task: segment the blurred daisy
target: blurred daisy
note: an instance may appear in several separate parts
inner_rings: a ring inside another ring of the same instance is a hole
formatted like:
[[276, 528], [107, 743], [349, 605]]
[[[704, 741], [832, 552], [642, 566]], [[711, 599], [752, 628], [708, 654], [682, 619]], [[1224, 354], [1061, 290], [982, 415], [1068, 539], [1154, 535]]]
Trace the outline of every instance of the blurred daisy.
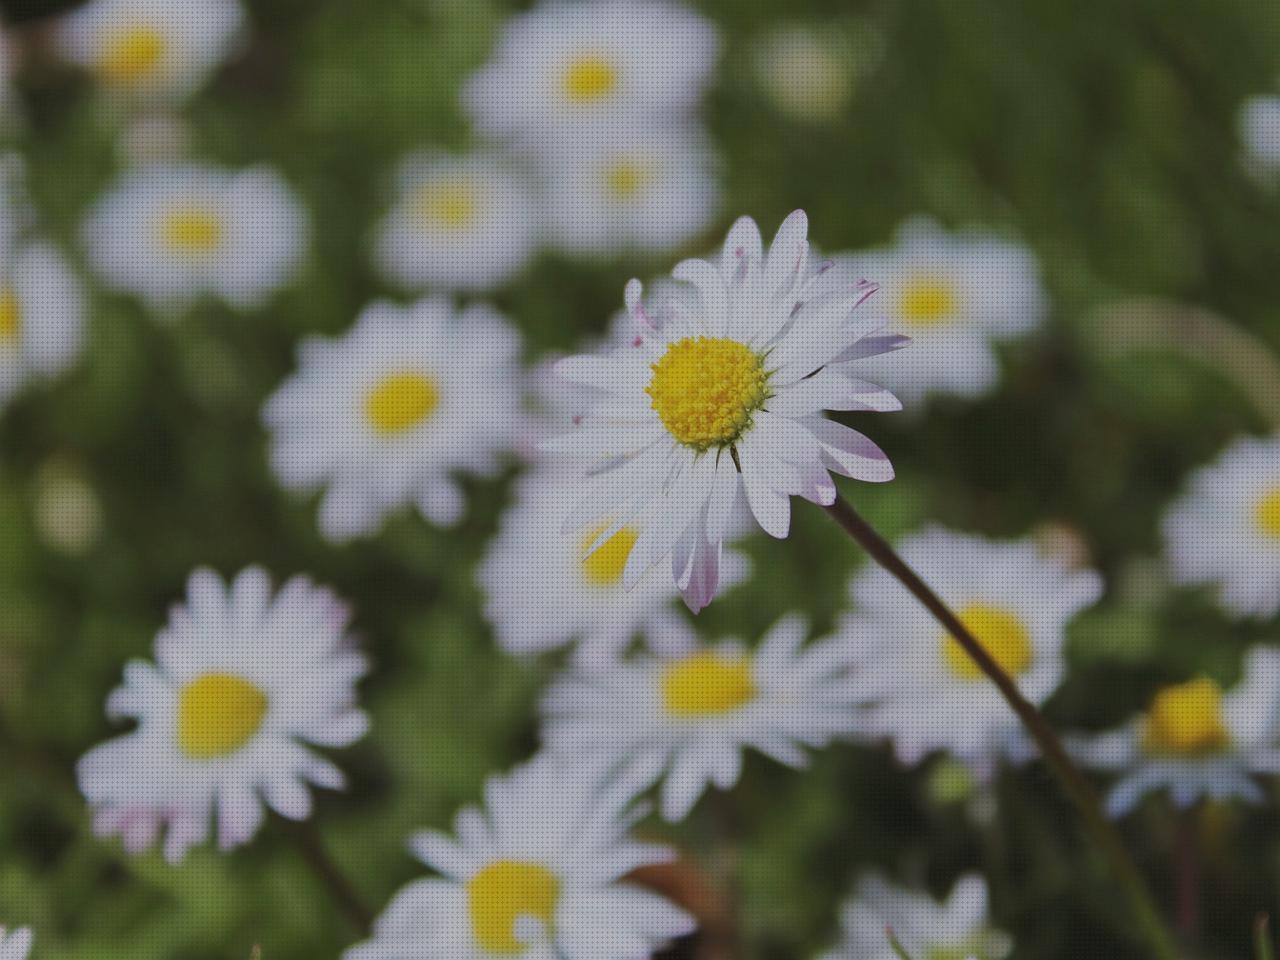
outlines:
[[168, 0], [92, 0], [64, 18], [56, 40], [63, 57], [92, 71], [103, 86], [111, 91], [145, 99], [178, 101], [194, 93], [228, 56], [245, 17], [237, 0], [201, 0], [197, 3]]
[[409, 843], [413, 853], [441, 876], [412, 882], [399, 893], [375, 924], [373, 940], [345, 952], [344, 960], [426, 960], [442, 956], [455, 960], [486, 960], [500, 956], [533, 960], [631, 960], [652, 955], [673, 939], [693, 932], [694, 919], [659, 896], [622, 880], [634, 869], [673, 860], [673, 851], [632, 841], [627, 832], [642, 810], [628, 810], [625, 796], [602, 794], [592, 781], [543, 759], [487, 782], [485, 809], [467, 808], [456, 817], [456, 838], [435, 831], [416, 834]]
[[779, 111], [798, 120], [813, 123], [830, 122], [840, 117], [848, 106], [857, 78], [874, 67], [882, 55], [883, 39], [872, 27], [862, 26], [859, 31], [860, 44], [856, 47], [839, 31], [833, 31], [828, 22], [820, 26], [786, 25], [771, 31], [756, 46], [754, 65], [758, 83]]
[[895, 960], [899, 956], [891, 946], [888, 937], [889, 930], [911, 958], [922, 960], [958, 960], [965, 957], [980, 960], [1000, 960], [1012, 952], [1012, 939], [990, 925], [988, 914], [988, 892], [985, 880], [973, 874], [960, 877], [945, 903], [938, 903], [929, 895], [899, 888], [877, 875], [870, 875], [860, 881], [842, 913], [843, 939], [838, 947], [824, 956], [821, 960]]
[[1248, 163], [1260, 170], [1280, 170], [1280, 96], [1253, 96], [1245, 102], [1239, 113], [1239, 133]]
[[548, 203], [553, 243], [561, 249], [578, 257], [607, 257], [623, 251], [662, 252], [681, 247], [705, 229], [717, 213], [720, 186], [711, 171], [712, 154], [700, 138], [684, 130], [652, 130], [636, 126], [620, 133], [594, 132], [563, 141], [549, 151], [544, 163], [549, 179]]
[[60, 253], [47, 243], [17, 241], [3, 245], [14, 247], [0, 258], [0, 407], [32, 379], [53, 376], [67, 369], [79, 354], [82, 344], [84, 321], [84, 302], [80, 282]]
[[[870, 565], [852, 579], [850, 591], [856, 611], [844, 619], [838, 633], [859, 669], [851, 685], [864, 708], [863, 721], [870, 733], [891, 738], [902, 763], [914, 765], [934, 750], [948, 750], [981, 777], [989, 777], [1000, 757], [1017, 750], [1022, 742], [1020, 722], [999, 692], [964, 651], [890, 573]], [[1034, 541], [994, 542], [932, 526], [898, 544], [899, 556], [928, 582], [1011, 678], [1027, 701], [1039, 706], [1056, 690], [1066, 669], [1062, 653], [1066, 625], [1075, 615], [1098, 600], [1104, 587], [1100, 576], [1089, 570], [1073, 570], [1062, 560], [1044, 555]]]
[[1185, 808], [1206, 797], [1217, 799], [1239, 798], [1252, 803], [1262, 803], [1266, 797], [1254, 779], [1257, 774], [1280, 774], [1280, 650], [1256, 648], [1247, 656], [1241, 681], [1227, 692], [1206, 676], [1159, 689], [1146, 710], [1119, 730], [1092, 738], [1082, 737], [1071, 743], [1072, 752], [1086, 765], [1121, 776], [1105, 801], [1108, 814], [1116, 818], [1132, 811], [1146, 793], [1167, 789], [1175, 806]]
[[10, 930], [0, 927], [0, 960], [26, 960], [33, 943], [33, 935], [30, 928], [19, 928]]
[[171, 313], [184, 309], [201, 296], [214, 295], [237, 309], [255, 309], [291, 279], [305, 251], [308, 232], [305, 213], [289, 186], [273, 171], [263, 167], [234, 172], [197, 164], [145, 166], [125, 174], [96, 204], [81, 233], [90, 259], [108, 287], [142, 297], [156, 312]]
[[321, 530], [330, 540], [341, 541], [374, 532], [388, 513], [410, 504], [435, 525], [451, 525], [462, 518], [465, 498], [452, 474], [459, 471], [487, 476], [497, 473], [520, 419], [519, 333], [489, 307], [474, 305], [458, 313], [447, 300], [430, 299], [405, 307], [381, 301], [368, 306], [350, 332], [338, 339], [311, 337], [298, 348], [299, 368], [264, 405], [263, 421], [272, 434], [271, 461], [277, 477], [288, 490], [325, 490], [318, 519]]
[[377, 266], [391, 282], [414, 292], [430, 288], [481, 291], [499, 287], [520, 271], [534, 253], [537, 215], [527, 184], [496, 156], [477, 155], [468, 157], [426, 156], [412, 158], [401, 168], [398, 197], [379, 229], [374, 249]]
[[1192, 473], [1184, 496], [1170, 508], [1163, 521], [1165, 545], [1174, 582], [1184, 585], [1214, 584], [1221, 607], [1236, 617], [1268, 618], [1280, 611], [1280, 435], [1267, 438], [1243, 437], [1228, 447], [1215, 462]]
[[308, 784], [339, 790], [345, 784], [341, 771], [308, 746], [346, 747], [365, 734], [368, 719], [355, 705], [355, 684], [368, 668], [346, 632], [348, 611], [333, 595], [302, 576], [289, 580], [274, 597], [266, 571], [249, 567], [228, 588], [212, 570], [197, 570], [188, 581], [186, 604], [175, 607], [155, 642], [156, 663], [134, 660], [125, 668], [125, 681], [107, 700], [108, 716], [138, 720], [136, 731], [96, 747], [78, 762], [80, 788], [95, 811], [94, 828], [99, 835], [121, 834], [128, 851], [136, 854], [150, 847], [165, 826], [165, 858], [175, 862], [209, 835], [211, 816], [216, 818], [219, 848], [228, 849], [247, 843], [262, 823], [265, 803], [287, 819], [304, 820], [312, 810]]
[[463, 91], [463, 104], [482, 133], [501, 136], [522, 136], [532, 142], [569, 125], [608, 120], [630, 124], [647, 120], [665, 123], [681, 120], [699, 100], [714, 68], [719, 42], [711, 22], [678, 5], [660, 0], [597, 0], [589, 3], [553, 1], [508, 20], [492, 60], [472, 77]]
[[891, 363], [873, 361], [868, 367], [911, 407], [930, 393], [977, 397], [995, 388], [1001, 369], [992, 343], [1020, 335], [1040, 325], [1046, 313], [1047, 302], [1035, 256], [1028, 248], [1002, 240], [994, 234], [977, 231], [949, 234], [929, 218], [916, 217], [901, 225], [892, 248], [839, 257], [836, 271], [852, 279], [868, 278], [881, 286], [879, 305], [891, 315], [891, 330], [912, 337], [912, 349]]
[[603, 397], [574, 432], [547, 442], [547, 451], [577, 457], [591, 473], [578, 487], [578, 500], [566, 529], [598, 532], [601, 544], [626, 526], [638, 534], [623, 573], [624, 587], [631, 589], [653, 564], [670, 556], [672, 576], [691, 610], [701, 610], [716, 593], [723, 540], [741, 489], [762, 529], [777, 538], [788, 535], [791, 495], [830, 505], [837, 494], [828, 470], [869, 481], [889, 481], [894, 473], [885, 454], [863, 434], [821, 416], [824, 410], [897, 410], [901, 406], [889, 392], [856, 376], [854, 361], [901, 346], [903, 337], [877, 335], [883, 321], [872, 314], [856, 320], [851, 315], [874, 288], [829, 283], [810, 268], [805, 214], [798, 210], [784, 222], [766, 257], [755, 221], [744, 217], [732, 227], [718, 263], [691, 259], [676, 266], [673, 277], [691, 283], [697, 295], [667, 302], [667, 315], [651, 323], [636, 279], [627, 284], [626, 302], [637, 322], [638, 346], [620, 348], [605, 356], [576, 356], [559, 362], [557, 372], [571, 382], [600, 391]]
[[847, 657], [834, 642], [804, 644], [808, 628], [804, 618], [789, 615], [772, 626], [753, 653], [733, 641], [710, 645], [702, 643], [686, 628], [648, 635], [650, 651], [593, 670], [573, 670], [551, 686], [543, 702], [543, 740], [551, 753], [599, 762], [617, 772], [621, 788], [635, 794], [662, 780], [661, 813], [669, 822], [682, 820], [710, 784], [727, 791], [738, 781], [744, 748], [752, 748], [785, 765], [799, 769], [808, 763], [803, 747], [822, 748], [835, 739], [858, 732]]
[[[561, 520], [576, 498], [573, 483], [554, 470], [541, 469], [522, 479], [517, 488], [515, 503], [505, 514], [478, 575], [487, 597], [484, 612], [494, 626], [498, 644], [512, 654], [537, 653], [580, 641], [575, 653], [582, 664], [607, 663], [633, 640], [638, 632], [659, 632], [677, 616], [671, 605], [678, 594], [669, 577], [652, 570], [629, 592], [621, 584], [623, 570], [638, 536], [635, 531], [625, 527], [592, 551], [595, 533], [565, 535]], [[745, 557], [731, 550], [723, 560], [726, 584], [741, 582], [749, 567]]]

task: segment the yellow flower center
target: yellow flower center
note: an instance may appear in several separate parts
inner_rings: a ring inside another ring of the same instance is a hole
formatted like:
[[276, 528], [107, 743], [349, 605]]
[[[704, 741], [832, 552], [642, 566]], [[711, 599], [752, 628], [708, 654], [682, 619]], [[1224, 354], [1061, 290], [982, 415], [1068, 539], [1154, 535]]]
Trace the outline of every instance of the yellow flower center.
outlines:
[[467, 178], [426, 184], [417, 189], [410, 202], [412, 213], [419, 223], [431, 229], [456, 231], [467, 229], [475, 223], [480, 211], [480, 192], [476, 184]]
[[1227, 746], [1230, 738], [1224, 723], [1221, 709], [1222, 691], [1213, 680], [1201, 677], [1182, 684], [1164, 688], [1156, 694], [1147, 713], [1145, 724], [1146, 745], [1152, 752], [1185, 755], [1213, 753]]
[[208, 673], [188, 684], [181, 692], [178, 710], [178, 739], [181, 750], [191, 759], [204, 760], [231, 754], [241, 748], [257, 733], [268, 707], [268, 699], [262, 691], [241, 677], [224, 673]]
[[106, 36], [98, 62], [98, 73], [107, 81], [114, 84], [129, 84], [141, 80], [158, 66], [165, 52], [165, 40], [161, 33], [153, 27], [144, 23], [115, 29]]
[[[1255, 508], [1255, 521], [1258, 528], [1261, 532], [1270, 537], [1280, 539], [1280, 487], [1277, 487], [1260, 499]], [[0, 333], [4, 325], [0, 322]]]
[[386, 435], [401, 434], [419, 425], [431, 417], [438, 407], [440, 399], [439, 390], [435, 381], [415, 371], [401, 371], [389, 375], [374, 387], [365, 397], [365, 415], [376, 432]]
[[15, 290], [10, 286], [0, 286], [0, 343], [8, 341], [16, 341], [20, 335], [22, 322], [22, 315], [21, 306]]
[[594, 586], [607, 587], [616, 585], [621, 579], [625, 566], [638, 537], [638, 532], [631, 528], [624, 527], [615, 533], [595, 550], [590, 552], [591, 546], [604, 531], [602, 527], [597, 529], [584, 538], [581, 548], [584, 555], [581, 562], [584, 575], [587, 581]]
[[[1034, 658], [1034, 650], [1029, 632], [1022, 620], [1008, 610], [988, 604], [974, 603], [963, 608], [958, 614], [958, 618], [995, 662], [1010, 676], [1022, 675], [1030, 666]], [[957, 677], [970, 681], [981, 680], [984, 675], [957, 640], [949, 634], [943, 634], [942, 651], [946, 664]]]
[[899, 310], [901, 317], [913, 326], [931, 327], [943, 324], [951, 319], [957, 306], [957, 297], [953, 285], [934, 277], [921, 276], [908, 281], [902, 290], [899, 302]]
[[214, 211], [207, 206], [192, 204], [177, 207], [168, 212], [163, 222], [163, 235], [165, 244], [172, 250], [186, 255], [205, 255], [216, 249], [221, 242], [223, 231], [220, 219]]
[[616, 88], [619, 77], [616, 67], [608, 60], [598, 55], [586, 55], [573, 60], [568, 66], [563, 76], [563, 88], [566, 98], [573, 103], [583, 104], [596, 102], [610, 95]]
[[605, 174], [605, 183], [608, 194], [623, 201], [633, 199], [653, 180], [652, 172], [647, 165], [634, 160], [621, 160], [610, 165]]
[[550, 927], [553, 921], [560, 894], [560, 880], [544, 867], [530, 863], [503, 860], [493, 862], [476, 873], [466, 884], [473, 935], [480, 946], [493, 953], [514, 954], [522, 952], [528, 945], [517, 939], [515, 925], [520, 917], [535, 917]]
[[652, 365], [653, 375], [646, 391], [652, 399], [652, 406], [670, 433], [679, 441], [700, 451], [733, 443], [750, 426], [752, 414], [768, 400], [767, 379], [762, 358], [740, 343], [731, 339], [700, 336], [671, 344], [658, 362]]
[[660, 680], [663, 699], [667, 711], [673, 716], [685, 718], [709, 716], [728, 713], [755, 699], [757, 692], [751, 662], [741, 657], [728, 658], [716, 652], [704, 651], [693, 654], [666, 666]]

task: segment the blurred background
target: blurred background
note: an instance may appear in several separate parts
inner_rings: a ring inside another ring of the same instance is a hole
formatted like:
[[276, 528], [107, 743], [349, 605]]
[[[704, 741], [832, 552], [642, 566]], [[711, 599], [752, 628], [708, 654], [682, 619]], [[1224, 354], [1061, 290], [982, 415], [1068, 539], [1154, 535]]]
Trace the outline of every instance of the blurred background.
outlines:
[[[505, 20], [528, 5], [481, 0], [252, 0], [241, 39], [183, 103], [126, 110], [56, 51], [57, 17], [74, 3], [4, 2], [11, 75], [3, 140], [21, 159], [35, 224], [84, 278], [87, 323], [78, 361], [59, 377], [26, 385], [0, 413], [0, 918], [38, 928], [38, 959], [228, 960], [261, 943], [267, 960], [333, 958], [356, 939], [281, 827], [229, 857], [200, 847], [178, 868], [94, 838], [74, 778], [75, 759], [114, 731], [102, 709], [126, 659], [144, 655], [192, 568], [207, 563], [226, 575], [257, 561], [281, 577], [304, 570], [351, 601], [375, 668], [360, 689], [374, 732], [340, 757], [352, 788], [320, 798], [314, 822], [371, 905], [422, 872], [402, 844], [412, 829], [445, 826], [488, 776], [536, 747], [536, 698], [559, 660], [518, 661], [496, 649], [474, 575], [509, 495], [510, 477], [465, 481], [470, 506], [460, 526], [444, 531], [402, 511], [377, 536], [334, 547], [316, 531], [314, 499], [282, 492], [269, 469], [260, 406], [295, 365], [295, 345], [305, 334], [341, 334], [373, 298], [411, 299], [371, 258], [372, 233], [394, 201], [402, 159], [422, 150], [466, 151], [483, 143], [458, 101], [464, 83], [490, 56]], [[1105, 729], [1140, 709], [1160, 683], [1204, 673], [1230, 683], [1249, 644], [1280, 641], [1276, 621], [1233, 622], [1202, 591], [1171, 588], [1161, 562], [1160, 519], [1189, 474], [1240, 434], [1268, 432], [1280, 418], [1280, 192], [1240, 131], [1246, 100], [1280, 92], [1280, 11], [1257, 0], [764, 2], [689, 0], [720, 34], [720, 57], [697, 114], [719, 186], [713, 212], [678, 244], [582, 259], [543, 243], [514, 276], [482, 294], [520, 327], [528, 364], [604, 334], [630, 276], [648, 278], [712, 247], [738, 214], [754, 215], [767, 236], [792, 208], [808, 210], [814, 243], [830, 254], [887, 245], [902, 222], [923, 213], [947, 228], [980, 227], [1028, 248], [1038, 261], [1047, 307], [1038, 327], [999, 345], [1000, 381], [978, 396], [931, 394], [900, 415], [850, 418], [886, 448], [899, 473], [894, 484], [843, 487], [888, 537], [932, 521], [993, 536], [1033, 535], [1103, 571], [1109, 592], [1070, 627], [1069, 678], [1047, 707], [1060, 728]], [[989, 878], [995, 922], [1015, 936], [1017, 958], [1130, 958], [1137, 949], [1058, 792], [1038, 765], [982, 787], [944, 758], [905, 770], [886, 749], [830, 748], [801, 776], [752, 755], [739, 790], [705, 800], [685, 824], [641, 828], [681, 846], [687, 861], [658, 880], [704, 916], [704, 933], [668, 954], [677, 959], [813, 957], [837, 938], [839, 908], [858, 872], [878, 866], [941, 894], [967, 869]], [[207, 296], [167, 323], [96, 276], [78, 233], [93, 204], [141, 150], [181, 153], [235, 169], [265, 162], [290, 184], [311, 218], [311, 242], [296, 274], [259, 308], [235, 309]], [[697, 618], [700, 632], [754, 639], [780, 615], [799, 608], [825, 630], [845, 605], [847, 579], [862, 559], [821, 511], [798, 505], [790, 541], [747, 540], [757, 575]], [[1280, 832], [1273, 808], [1203, 807], [1198, 880], [1204, 893], [1194, 956], [1245, 957], [1255, 913], [1280, 908]], [[1177, 816], [1155, 803], [1122, 822], [1123, 831], [1162, 903], [1173, 904]]]

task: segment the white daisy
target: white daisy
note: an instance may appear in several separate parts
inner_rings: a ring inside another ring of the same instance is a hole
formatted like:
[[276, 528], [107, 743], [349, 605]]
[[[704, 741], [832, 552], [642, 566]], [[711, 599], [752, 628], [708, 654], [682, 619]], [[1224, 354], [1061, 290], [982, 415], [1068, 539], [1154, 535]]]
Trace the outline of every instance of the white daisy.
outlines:
[[543, 739], [549, 751], [570, 757], [585, 757], [615, 771], [624, 788], [637, 793], [662, 780], [661, 813], [670, 822], [684, 819], [709, 784], [726, 791], [738, 781], [744, 748], [752, 748], [790, 767], [801, 768], [808, 762], [803, 747], [820, 748], [837, 738], [852, 736], [858, 729], [847, 655], [831, 641], [804, 646], [808, 628], [804, 618], [789, 615], [767, 631], [756, 651], [748, 651], [735, 641], [704, 645], [685, 627], [648, 635], [647, 651], [587, 670], [579, 668], [563, 676], [550, 688], [543, 702]]
[[939, 903], [927, 894], [899, 888], [874, 873], [859, 882], [842, 915], [843, 940], [836, 949], [824, 955], [823, 960], [894, 960], [898, 957], [888, 939], [889, 930], [911, 958], [919, 960], [957, 960], [964, 958], [999, 960], [1012, 952], [1012, 939], [991, 926], [988, 916], [988, 893], [985, 879], [973, 874], [960, 877], [945, 903]]
[[634, 869], [673, 860], [673, 851], [631, 840], [628, 831], [642, 810], [628, 810], [626, 797], [601, 793], [597, 785], [575, 771], [541, 759], [487, 783], [484, 809], [468, 808], [457, 815], [456, 838], [435, 831], [420, 833], [409, 841], [413, 853], [442, 876], [412, 882], [398, 894], [375, 924], [373, 940], [345, 952], [344, 960], [424, 960], [444, 956], [452, 960], [492, 960], [501, 956], [529, 960], [630, 960], [651, 955], [671, 940], [693, 932], [694, 919], [657, 895], [622, 881]]
[[81, 284], [62, 255], [52, 246], [41, 241], [27, 242], [15, 240], [9, 252], [0, 259], [0, 407], [32, 379], [54, 376], [68, 368], [78, 356], [82, 346], [85, 307]]
[[94, 828], [101, 835], [121, 834], [130, 853], [148, 849], [165, 826], [164, 855], [174, 862], [209, 835], [211, 817], [216, 817], [218, 842], [223, 850], [246, 843], [260, 827], [264, 813], [262, 801], [286, 818], [304, 820], [312, 809], [308, 783], [336, 790], [345, 785], [341, 771], [308, 746], [345, 747], [365, 734], [368, 719], [355, 705], [355, 684], [368, 667], [347, 633], [348, 610], [330, 593], [302, 577], [290, 579], [274, 597], [266, 571], [249, 567], [228, 588], [212, 570], [197, 570], [188, 581], [186, 605], [176, 606], [155, 641], [156, 664], [136, 659], [125, 667], [125, 682], [112, 693], [106, 705], [109, 717], [137, 719], [137, 730], [94, 748], [78, 762], [80, 788], [95, 811]]
[[8, 930], [0, 926], [0, 960], [26, 960], [33, 943], [33, 934], [30, 928], [26, 927]]
[[57, 35], [57, 45], [63, 57], [92, 71], [107, 90], [143, 99], [177, 101], [193, 94], [228, 56], [245, 19], [238, 0], [200, 0], [196, 2], [174, 2], [170, 0], [92, 0], [64, 18]]
[[[561, 520], [576, 498], [572, 480], [553, 469], [543, 468], [520, 480], [514, 503], [503, 516], [499, 530], [477, 575], [486, 595], [485, 614], [494, 626], [498, 644], [512, 654], [537, 653], [580, 641], [574, 653], [582, 664], [607, 663], [633, 640], [638, 632], [661, 632], [678, 615], [671, 605], [678, 592], [667, 575], [651, 570], [630, 592], [621, 587], [622, 572], [638, 534], [625, 527], [593, 551], [589, 549], [596, 539], [594, 532], [565, 535]], [[727, 585], [746, 578], [748, 559], [733, 550], [725, 556], [723, 574]]]
[[499, 469], [520, 421], [520, 334], [489, 306], [473, 305], [459, 312], [444, 299], [427, 299], [405, 308], [382, 300], [367, 307], [349, 333], [337, 339], [311, 337], [298, 348], [299, 368], [266, 402], [262, 419], [272, 434], [271, 461], [279, 481], [289, 490], [325, 490], [318, 519], [322, 533], [336, 542], [375, 532], [387, 514], [411, 504], [432, 523], [448, 526], [462, 519], [466, 502], [454, 472], [491, 476]]
[[754, 58], [756, 77], [763, 90], [780, 112], [805, 122], [820, 123], [836, 121], [845, 111], [851, 98], [858, 75], [870, 69], [878, 59], [883, 40], [867, 28], [863, 28], [865, 50], [856, 51], [845, 36], [824, 23], [821, 27], [791, 24], [775, 28], [758, 42]]
[[682, 247], [707, 227], [717, 212], [720, 189], [712, 170], [713, 155], [701, 136], [682, 129], [653, 129], [632, 125], [590, 131], [559, 141], [544, 154], [552, 243], [569, 254], [591, 258], [608, 257], [624, 251], [663, 252]]
[[585, 123], [667, 121], [684, 116], [697, 104], [714, 68], [719, 43], [712, 23], [683, 7], [661, 0], [598, 0], [589, 3], [553, 0], [507, 21], [492, 60], [472, 77], [463, 91], [463, 104], [482, 133], [500, 136], [521, 136], [535, 144], [550, 132]]
[[792, 493], [826, 506], [837, 494], [828, 470], [870, 481], [889, 481], [894, 473], [885, 454], [863, 434], [821, 416], [824, 410], [897, 410], [901, 406], [889, 392], [855, 376], [856, 361], [901, 346], [904, 337], [877, 334], [884, 321], [873, 314], [854, 320], [850, 316], [873, 288], [835, 283], [810, 269], [806, 216], [799, 210], [785, 220], [766, 258], [755, 222], [744, 216], [731, 229], [718, 264], [690, 259], [676, 266], [672, 276], [693, 285], [695, 296], [667, 301], [668, 314], [656, 325], [648, 320], [637, 279], [627, 285], [626, 301], [637, 322], [638, 346], [620, 348], [607, 356], [577, 356], [559, 362], [557, 372], [570, 381], [599, 390], [604, 397], [572, 433], [548, 442], [547, 449], [581, 458], [592, 472], [579, 486], [579, 501], [568, 521], [567, 530], [600, 530], [601, 543], [628, 525], [639, 533], [624, 572], [624, 586], [630, 589], [655, 562], [671, 556], [672, 575], [690, 609], [701, 610], [716, 594], [721, 548], [741, 488], [763, 530], [778, 538], [788, 535]]
[[1235, 617], [1269, 618], [1280, 611], [1280, 435], [1267, 438], [1242, 437], [1227, 448], [1216, 461], [1192, 473], [1184, 496], [1169, 509], [1162, 526], [1173, 581], [1183, 585], [1215, 585], [1220, 606]]
[[291, 189], [275, 171], [261, 167], [235, 172], [196, 164], [143, 166], [124, 175], [99, 199], [81, 232], [88, 255], [107, 286], [138, 296], [163, 315], [179, 312], [203, 295], [215, 296], [243, 311], [261, 306], [272, 293], [290, 281], [305, 251], [308, 235], [306, 215]]
[[1261, 170], [1280, 170], [1280, 95], [1253, 96], [1245, 102], [1239, 113], [1239, 132], [1247, 162]]
[[1150, 792], [1167, 789], [1175, 806], [1186, 807], [1207, 796], [1217, 799], [1240, 798], [1251, 803], [1262, 803], [1266, 797], [1254, 779], [1256, 775], [1280, 773], [1280, 650], [1256, 648], [1246, 657], [1241, 682], [1226, 692], [1212, 679], [1201, 677], [1157, 690], [1145, 712], [1134, 718], [1121, 729], [1092, 738], [1080, 737], [1070, 742], [1071, 750], [1083, 764], [1121, 776], [1106, 799], [1107, 813], [1115, 818], [1127, 814]]
[[[948, 750], [982, 777], [990, 776], [998, 760], [1020, 744], [1021, 724], [999, 692], [955, 641], [893, 576], [878, 566], [868, 566], [853, 578], [849, 589], [856, 611], [846, 617], [837, 632], [859, 668], [852, 687], [865, 708], [863, 721], [871, 733], [892, 738], [901, 762], [915, 765], [933, 750]], [[946, 602], [1033, 705], [1040, 705], [1056, 690], [1066, 670], [1062, 653], [1066, 625], [1077, 613], [1099, 600], [1104, 585], [1093, 571], [1071, 569], [1064, 561], [1044, 555], [1034, 541], [994, 542], [932, 526], [898, 544], [898, 553]]]
[[374, 256], [379, 270], [392, 282], [413, 292], [433, 288], [482, 292], [501, 286], [523, 268], [534, 253], [538, 215], [527, 183], [497, 155], [480, 154], [464, 157], [425, 155], [412, 158], [402, 166], [396, 199], [378, 231]]
[[930, 393], [975, 397], [991, 391], [999, 381], [1000, 369], [993, 342], [1018, 336], [1038, 326], [1046, 315], [1047, 301], [1035, 256], [1027, 247], [1006, 241], [993, 234], [974, 230], [950, 234], [928, 218], [916, 217], [900, 226], [893, 247], [839, 257], [836, 270], [851, 279], [869, 278], [881, 286], [879, 306], [891, 315], [890, 329], [912, 337], [912, 349], [890, 363], [875, 361], [867, 366], [911, 407]]

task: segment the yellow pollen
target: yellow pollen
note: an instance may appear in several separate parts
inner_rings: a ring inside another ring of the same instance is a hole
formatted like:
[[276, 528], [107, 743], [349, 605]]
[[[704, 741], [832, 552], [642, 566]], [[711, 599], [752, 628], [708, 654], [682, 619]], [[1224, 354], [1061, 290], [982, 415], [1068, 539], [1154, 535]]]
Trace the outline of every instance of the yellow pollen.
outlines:
[[219, 217], [208, 207], [193, 204], [177, 207], [169, 212], [163, 222], [164, 241], [169, 248], [182, 254], [199, 255], [211, 253], [221, 242], [223, 230]]
[[106, 38], [98, 62], [98, 72], [108, 82], [121, 85], [135, 83], [154, 71], [161, 61], [165, 51], [165, 41], [160, 32], [148, 25], [137, 24], [112, 31]]
[[[982, 603], [974, 603], [963, 608], [958, 614], [958, 619], [978, 641], [991, 658], [1008, 674], [1016, 677], [1025, 672], [1032, 664], [1034, 653], [1030, 635], [1022, 620], [1006, 609]], [[985, 676], [957, 640], [949, 634], [943, 634], [942, 649], [945, 662], [955, 676], [968, 681], [979, 681]]]
[[946, 282], [930, 276], [921, 276], [908, 281], [903, 288], [899, 300], [899, 310], [902, 318], [913, 326], [930, 327], [945, 323], [952, 317], [957, 305], [957, 298], [953, 286]]
[[700, 451], [732, 444], [750, 425], [753, 412], [761, 408], [770, 395], [767, 390], [767, 377], [762, 358], [736, 340], [699, 336], [671, 344], [658, 362], [652, 365], [653, 375], [646, 390], [652, 399], [652, 407], [668, 430], [678, 441]]
[[611, 165], [605, 173], [605, 183], [608, 193], [616, 198], [624, 200], [632, 199], [639, 195], [643, 189], [651, 183], [653, 178], [650, 170], [640, 162], [624, 160]]
[[673, 716], [686, 718], [707, 716], [728, 713], [755, 699], [757, 692], [751, 662], [741, 657], [730, 658], [714, 652], [705, 651], [690, 655], [667, 666], [661, 676], [661, 689], [666, 710]]
[[430, 228], [448, 230], [463, 230], [473, 225], [479, 213], [480, 205], [479, 191], [474, 183], [465, 179], [426, 184], [417, 189], [410, 202], [412, 213], [420, 223]]
[[231, 754], [245, 745], [258, 731], [268, 707], [267, 696], [255, 686], [238, 676], [222, 673], [208, 673], [185, 686], [181, 693], [178, 711], [178, 739], [181, 750], [192, 759], [205, 760]]
[[560, 880], [544, 867], [530, 863], [503, 860], [493, 862], [476, 873], [466, 884], [473, 937], [484, 950], [500, 954], [518, 954], [528, 946], [516, 937], [516, 921], [523, 917], [534, 917], [549, 927], [553, 922], [560, 895]]
[[1195, 755], [1213, 753], [1227, 746], [1230, 739], [1223, 720], [1221, 707], [1222, 691], [1213, 680], [1202, 677], [1182, 684], [1164, 688], [1155, 695], [1148, 710], [1145, 723], [1145, 737], [1147, 748], [1153, 752], [1181, 755]]
[[625, 566], [638, 537], [638, 532], [628, 527], [621, 528], [595, 550], [588, 553], [592, 545], [604, 531], [603, 527], [594, 531], [584, 538], [581, 549], [584, 555], [581, 562], [584, 575], [588, 582], [596, 586], [604, 587], [616, 585], [621, 579]]
[[9, 286], [0, 286], [0, 343], [17, 340], [21, 332], [22, 316], [21, 305], [14, 289]]
[[[1256, 505], [1254, 517], [1258, 529], [1269, 537], [1280, 539], [1280, 487], [1277, 487], [1260, 499]], [[0, 320], [0, 333], [3, 333], [3, 322]]]
[[616, 88], [618, 80], [618, 71], [610, 61], [598, 55], [589, 55], [578, 58], [570, 63], [563, 76], [563, 91], [568, 100], [574, 103], [581, 104], [596, 102], [610, 95]]
[[416, 371], [401, 371], [389, 375], [375, 386], [365, 397], [365, 413], [369, 422], [378, 433], [386, 435], [397, 435], [412, 429], [431, 417], [438, 407], [440, 399], [438, 386], [433, 380]]

